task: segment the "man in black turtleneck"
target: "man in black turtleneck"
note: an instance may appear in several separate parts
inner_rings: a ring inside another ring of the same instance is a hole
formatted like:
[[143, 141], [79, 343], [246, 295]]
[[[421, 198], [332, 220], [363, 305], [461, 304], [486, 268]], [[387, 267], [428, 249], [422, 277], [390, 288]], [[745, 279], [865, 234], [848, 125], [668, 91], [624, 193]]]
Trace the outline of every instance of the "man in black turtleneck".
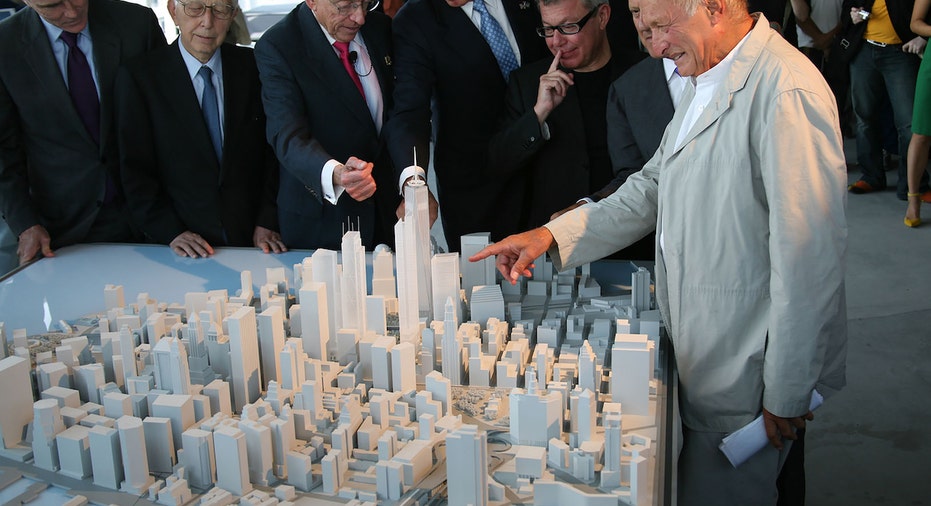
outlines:
[[502, 126], [490, 143], [491, 166], [500, 168], [502, 178], [518, 172], [525, 185], [513, 189], [512, 198], [522, 198], [522, 228], [538, 226], [548, 221], [552, 213], [601, 188], [614, 177], [607, 146], [605, 114], [609, 85], [642, 56], [634, 52], [624, 53], [612, 52], [605, 30], [612, 11], [607, 0], [538, 0], [543, 25], [538, 30], [554, 57], [527, 64], [512, 73], [508, 86], [507, 104]]

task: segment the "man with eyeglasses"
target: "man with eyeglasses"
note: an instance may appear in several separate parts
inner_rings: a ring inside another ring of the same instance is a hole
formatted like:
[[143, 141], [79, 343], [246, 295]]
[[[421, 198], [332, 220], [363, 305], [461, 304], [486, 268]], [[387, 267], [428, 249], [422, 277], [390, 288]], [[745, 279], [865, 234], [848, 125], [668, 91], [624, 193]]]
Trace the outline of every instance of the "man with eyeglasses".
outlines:
[[[827, 395], [845, 386], [846, 318], [844, 275], [847, 228], [844, 214], [846, 167], [834, 96], [819, 72], [758, 13], [750, 15], [743, 0], [642, 0], [641, 15], [651, 30], [653, 51], [674, 61], [678, 72], [690, 81], [655, 154], [614, 193], [598, 202], [579, 207], [534, 230], [506, 238], [470, 258], [473, 262], [495, 254], [499, 271], [513, 283], [527, 274], [533, 261], [547, 251], [560, 271], [600, 258], [656, 228], [656, 298], [673, 346], [678, 374], [683, 447], [678, 456], [677, 495], [679, 505], [777, 505], [777, 478], [797, 429], [810, 422], [814, 390]], [[718, 447], [725, 436], [751, 423], [760, 423], [769, 444], [735, 467]]]
[[605, 115], [609, 87], [614, 80], [640, 59], [641, 55], [632, 51], [612, 51], [606, 30], [612, 12], [607, 0], [537, 0], [543, 24], [536, 31], [546, 42], [553, 56], [523, 66], [512, 74], [509, 82], [503, 127], [490, 142], [490, 163], [499, 168], [500, 178], [515, 176], [526, 183], [521, 228], [545, 224], [554, 212], [601, 188], [614, 178], [609, 152]]
[[256, 46], [256, 57], [262, 82], [262, 95], [268, 119], [267, 137], [280, 162], [279, 219], [283, 240], [289, 247], [339, 249], [344, 230], [358, 230], [367, 250], [382, 242], [392, 244], [393, 211], [399, 199], [391, 190], [392, 167], [383, 146], [381, 132], [386, 112], [390, 108], [392, 91], [390, 18], [379, 12], [371, 12], [378, 4], [372, 0], [306, 0], [265, 33]]
[[131, 215], [148, 240], [169, 245], [178, 256], [198, 258], [211, 256], [216, 246], [254, 246], [268, 253], [287, 250], [279, 235], [276, 205], [278, 163], [265, 138], [266, 121], [261, 102], [261, 87], [252, 49], [223, 43], [238, 8], [234, 0], [169, 0], [168, 11], [179, 30], [179, 38], [169, 46], [151, 52], [126, 66], [118, 76], [116, 87], [122, 177], [127, 194], [132, 196]]
[[539, 15], [531, 0], [409, 0], [395, 15], [393, 26], [397, 81], [394, 108], [386, 129], [387, 144], [399, 175], [393, 186], [394, 193], [418, 171], [413, 166], [413, 147], [419, 166], [429, 166], [431, 133], [434, 141], [433, 162], [445, 235], [450, 250], [459, 251], [461, 235], [476, 232], [490, 232], [494, 240], [518, 230], [522, 192], [509, 196], [522, 182], [499, 175], [500, 167], [488, 163], [488, 143], [503, 112], [508, 74], [521, 64], [538, 60], [546, 55], [545, 45], [533, 30], [540, 25]]
[[140, 238], [127, 219], [126, 204], [119, 184], [118, 155], [114, 124], [113, 82], [119, 65], [154, 48], [164, 46], [166, 42], [152, 10], [116, 0], [26, 0], [27, 7], [0, 23], [0, 212], [19, 241], [17, 253], [21, 264], [38, 256], [52, 256], [55, 248], [83, 242], [122, 242]]

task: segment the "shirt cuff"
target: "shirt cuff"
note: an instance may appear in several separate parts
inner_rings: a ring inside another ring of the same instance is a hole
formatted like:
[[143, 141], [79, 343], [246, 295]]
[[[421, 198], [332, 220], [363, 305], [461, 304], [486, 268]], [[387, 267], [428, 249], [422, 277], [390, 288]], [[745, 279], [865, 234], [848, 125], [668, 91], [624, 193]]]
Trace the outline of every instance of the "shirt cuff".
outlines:
[[325, 200], [334, 205], [336, 205], [339, 198], [344, 191], [344, 187], [333, 184], [333, 173], [335, 169], [340, 163], [333, 159], [330, 159], [324, 166], [321, 172], [321, 186]]
[[596, 202], [592, 197], [584, 197], [578, 200], [577, 199], [577, 203], [583, 203], [588, 204]]
[[550, 140], [551, 136], [549, 127], [548, 126], [547, 122], [544, 121], [541, 125], [541, 134], [544, 140]]
[[421, 177], [422, 179], [426, 180], [426, 176], [425, 171], [422, 167], [412, 165], [404, 169], [401, 174], [399, 180], [399, 192], [403, 198], [403, 189], [404, 183], [407, 179], [416, 175]]

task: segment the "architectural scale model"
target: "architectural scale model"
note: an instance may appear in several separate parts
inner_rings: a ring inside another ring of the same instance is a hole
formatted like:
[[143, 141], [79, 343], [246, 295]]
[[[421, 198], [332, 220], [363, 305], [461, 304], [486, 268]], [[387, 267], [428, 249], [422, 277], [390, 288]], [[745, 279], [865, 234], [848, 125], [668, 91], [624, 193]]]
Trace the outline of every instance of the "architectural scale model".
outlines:
[[[32, 352], [25, 331], [12, 330], [11, 354], [4, 345], [0, 361], [2, 456], [46, 473], [81, 480], [88, 488], [72, 487], [70, 504], [115, 502], [110, 494], [98, 500], [88, 490], [119, 492], [154, 504], [425, 504], [652, 505], [657, 454], [656, 346], [661, 328], [658, 312], [650, 309], [649, 271], [635, 272], [630, 296], [605, 297], [587, 269], [556, 275], [546, 258], [538, 259], [534, 277], [515, 286], [496, 281], [493, 259], [472, 264], [455, 254], [430, 255], [426, 185], [416, 183], [406, 188], [407, 215], [396, 227], [397, 257], [383, 247], [373, 252], [371, 290], [369, 295], [365, 255], [358, 232], [345, 233], [341, 252], [318, 250], [288, 272], [269, 268], [264, 285], [255, 288], [249, 271], [241, 273], [242, 290], [231, 296], [225, 290], [187, 294], [184, 301], [164, 303], [141, 293], [127, 304], [121, 286], [104, 286], [105, 308], [95, 326], [66, 337], [51, 351]], [[489, 243], [487, 233], [462, 237], [464, 258]]]

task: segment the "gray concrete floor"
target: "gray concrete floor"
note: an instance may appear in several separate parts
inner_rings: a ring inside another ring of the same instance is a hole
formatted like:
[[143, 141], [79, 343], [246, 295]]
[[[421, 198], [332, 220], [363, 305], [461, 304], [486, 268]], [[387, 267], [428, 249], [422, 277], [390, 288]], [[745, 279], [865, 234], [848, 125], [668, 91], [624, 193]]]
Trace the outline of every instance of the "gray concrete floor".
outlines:
[[[866, 195], [849, 195], [847, 206], [849, 234], [847, 272], [848, 332], [847, 388], [825, 402], [815, 415], [806, 435], [807, 504], [811, 506], [858, 505], [922, 505], [931, 503], [931, 350], [931, 265], [928, 261], [931, 250], [931, 205], [925, 204], [922, 210], [926, 223], [915, 229], [904, 227], [903, 220], [906, 204], [895, 197], [896, 171], [886, 173], [892, 190]], [[851, 183], [859, 178], [859, 169], [853, 167], [848, 174]], [[856, 161], [848, 148], [848, 161]]]

